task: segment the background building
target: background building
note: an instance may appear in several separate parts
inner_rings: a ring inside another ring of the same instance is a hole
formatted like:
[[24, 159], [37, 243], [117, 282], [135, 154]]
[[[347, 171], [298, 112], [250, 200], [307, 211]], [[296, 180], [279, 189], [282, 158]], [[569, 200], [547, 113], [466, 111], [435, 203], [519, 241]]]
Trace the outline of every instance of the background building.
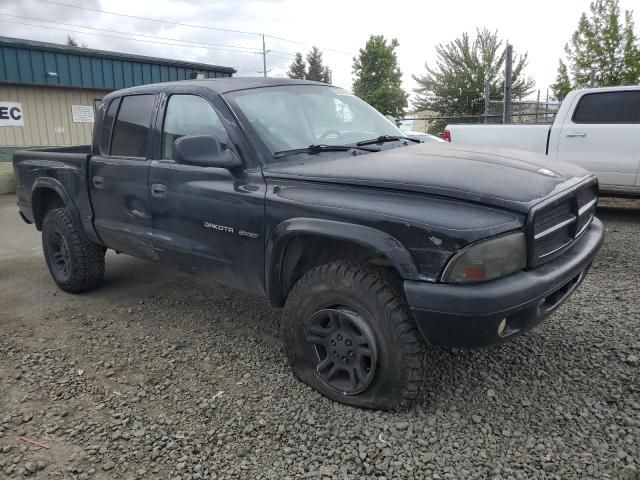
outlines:
[[98, 103], [110, 91], [144, 84], [198, 78], [231, 77], [235, 72], [235, 68], [134, 55], [4, 37], [0, 37], [0, 162], [10, 162], [13, 151], [23, 148], [40, 146], [86, 144], [91, 142], [95, 110]]

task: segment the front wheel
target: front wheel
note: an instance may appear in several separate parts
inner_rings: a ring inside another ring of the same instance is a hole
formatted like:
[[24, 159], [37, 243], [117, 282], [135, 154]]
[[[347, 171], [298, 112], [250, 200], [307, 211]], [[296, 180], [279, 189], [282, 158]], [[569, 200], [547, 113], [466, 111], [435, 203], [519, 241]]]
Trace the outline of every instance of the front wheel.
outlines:
[[407, 406], [416, 399], [423, 382], [426, 347], [419, 333], [400, 287], [382, 271], [367, 265], [357, 265], [347, 261], [339, 261], [312, 269], [295, 284], [287, 299], [283, 312], [282, 333], [289, 363], [296, 377], [329, 398], [339, 402], [358, 407], [386, 410]]
[[96, 288], [101, 282], [104, 274], [105, 264], [105, 249], [101, 246], [86, 240], [78, 231], [67, 209], [63, 208], [48, 210], [44, 218], [42, 228], [42, 242], [45, 259], [49, 270], [56, 284], [63, 290], [73, 293], [83, 292]]

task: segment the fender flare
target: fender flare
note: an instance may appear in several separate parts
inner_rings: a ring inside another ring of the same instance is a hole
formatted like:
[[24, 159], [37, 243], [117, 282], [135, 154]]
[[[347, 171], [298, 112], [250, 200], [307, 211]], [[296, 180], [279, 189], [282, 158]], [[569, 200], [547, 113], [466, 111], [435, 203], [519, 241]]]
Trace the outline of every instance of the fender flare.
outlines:
[[284, 302], [281, 277], [283, 262], [289, 241], [296, 236], [306, 234], [321, 236], [333, 239], [347, 241], [379, 252], [389, 259], [404, 279], [413, 280], [419, 280], [419, 273], [410, 253], [396, 238], [385, 232], [368, 226], [331, 220], [301, 217], [286, 220], [279, 224], [271, 233], [267, 239], [265, 251], [265, 270], [266, 290], [272, 304], [281, 306]]
[[71, 197], [64, 186], [60, 181], [50, 177], [39, 177], [34, 182], [31, 193], [31, 201], [34, 223], [39, 232], [42, 228], [42, 222], [44, 217], [39, 210], [39, 204], [38, 200], [41, 193], [46, 190], [52, 190], [60, 197], [64, 205], [69, 211], [73, 221], [81, 235], [86, 236], [78, 211]]

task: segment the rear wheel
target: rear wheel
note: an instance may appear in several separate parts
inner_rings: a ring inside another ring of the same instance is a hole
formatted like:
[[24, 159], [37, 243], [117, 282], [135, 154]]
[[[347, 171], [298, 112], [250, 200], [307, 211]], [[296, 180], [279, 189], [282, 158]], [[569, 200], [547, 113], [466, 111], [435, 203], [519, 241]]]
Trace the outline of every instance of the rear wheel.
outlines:
[[418, 331], [400, 286], [382, 271], [367, 265], [357, 265], [347, 261], [339, 261], [315, 268], [302, 277], [294, 286], [287, 299], [283, 313], [282, 332], [289, 363], [296, 377], [331, 399], [350, 405], [367, 408], [387, 410], [406, 406], [416, 399], [423, 381], [426, 346]]
[[100, 285], [104, 274], [105, 262], [105, 249], [101, 246], [87, 240], [79, 233], [66, 208], [56, 208], [48, 211], [43, 221], [42, 230], [42, 242], [45, 259], [49, 270], [55, 282], [61, 289], [73, 293], [88, 291]]

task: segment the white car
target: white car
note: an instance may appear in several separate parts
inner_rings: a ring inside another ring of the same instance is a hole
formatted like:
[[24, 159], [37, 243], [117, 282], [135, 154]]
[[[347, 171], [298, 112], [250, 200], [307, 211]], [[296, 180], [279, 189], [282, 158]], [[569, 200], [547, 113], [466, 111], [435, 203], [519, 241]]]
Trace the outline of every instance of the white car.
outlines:
[[598, 177], [601, 193], [628, 196], [640, 196], [640, 86], [583, 89], [571, 91], [563, 101], [552, 125], [447, 125], [443, 138], [454, 143], [514, 148], [545, 154], [554, 160], [560, 160], [576, 164], [592, 172]]

